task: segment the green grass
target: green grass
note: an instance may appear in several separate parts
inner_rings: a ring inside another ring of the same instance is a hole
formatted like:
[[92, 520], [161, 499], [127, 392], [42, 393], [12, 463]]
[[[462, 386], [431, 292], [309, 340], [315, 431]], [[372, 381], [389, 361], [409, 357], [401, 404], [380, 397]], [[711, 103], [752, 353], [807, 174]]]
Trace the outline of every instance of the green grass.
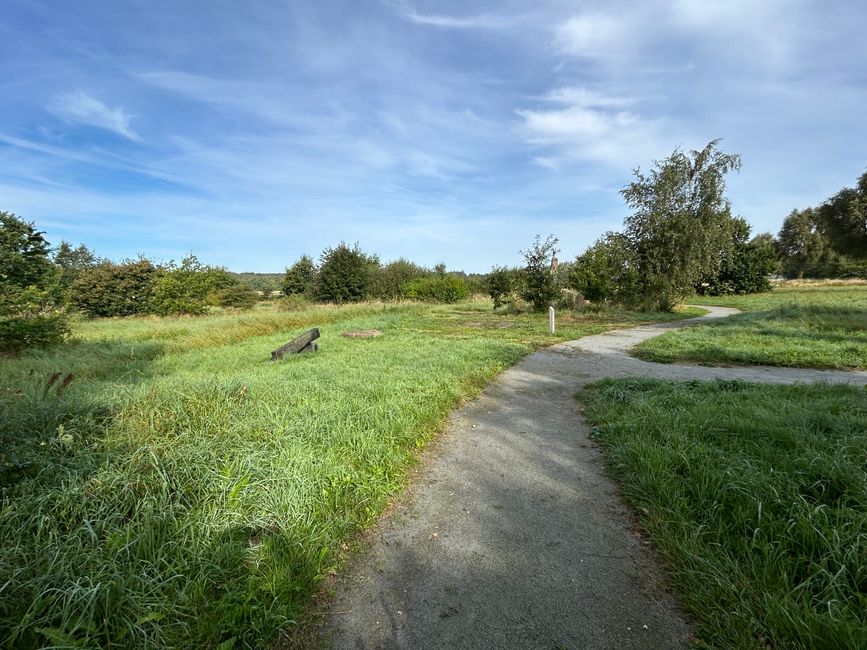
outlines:
[[867, 285], [814, 285], [781, 287], [768, 293], [745, 296], [728, 296], [712, 298], [699, 297], [694, 300], [705, 304], [732, 306], [745, 310], [744, 314], [677, 331], [646, 341], [635, 348], [635, 354], [645, 360], [661, 362], [688, 362], [761, 365], [859, 370], [867, 369]]
[[757, 386], [737, 382], [681, 383], [644, 380], [609, 380], [589, 387], [584, 394], [587, 416], [627, 499], [638, 509], [641, 524], [671, 569], [683, 604], [696, 619], [697, 646], [708, 648], [867, 648], [867, 398], [866, 390], [842, 386]]
[[[296, 312], [260, 310], [245, 314], [173, 319], [138, 318], [77, 322], [73, 344], [2, 361], [0, 368], [0, 410], [0, 645], [7, 647], [262, 647], [304, 613], [322, 578], [339, 565], [342, 545], [363, 527], [370, 525], [402, 486], [418, 449], [440, 430], [451, 407], [478, 392], [494, 376], [540, 345], [652, 319], [684, 317], [680, 315], [609, 313], [560, 316], [557, 337], [548, 336], [546, 315], [510, 316], [492, 312], [488, 303], [452, 306], [376, 305], [313, 308]], [[320, 351], [269, 365], [269, 351], [312, 325], [321, 327]], [[380, 328], [383, 336], [367, 340], [341, 338], [342, 330]]]

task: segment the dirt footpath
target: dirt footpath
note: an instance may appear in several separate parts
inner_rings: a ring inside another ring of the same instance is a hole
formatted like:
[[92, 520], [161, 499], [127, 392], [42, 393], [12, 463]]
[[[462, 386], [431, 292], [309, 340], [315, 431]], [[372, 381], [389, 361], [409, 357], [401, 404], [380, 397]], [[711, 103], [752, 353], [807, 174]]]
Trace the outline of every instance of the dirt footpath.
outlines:
[[[611, 376], [643, 376], [676, 379], [738, 378], [763, 382], [828, 381], [867, 385], [867, 374], [768, 368], [714, 368], [646, 363], [628, 356], [625, 350], [640, 341], [685, 324], [681, 321], [592, 336], [539, 351], [501, 375], [474, 401], [453, 414], [443, 437], [426, 459], [422, 473], [407, 497], [378, 527], [370, 544], [338, 582], [319, 636], [328, 647], [352, 649], [395, 648], [561, 648], [566, 649], [687, 648], [689, 630], [673, 599], [664, 590], [661, 570], [631, 525], [630, 514], [604, 470], [603, 458], [591, 441], [574, 397], [584, 384]], [[703, 318], [724, 316], [736, 310], [708, 308], [712, 312]]]

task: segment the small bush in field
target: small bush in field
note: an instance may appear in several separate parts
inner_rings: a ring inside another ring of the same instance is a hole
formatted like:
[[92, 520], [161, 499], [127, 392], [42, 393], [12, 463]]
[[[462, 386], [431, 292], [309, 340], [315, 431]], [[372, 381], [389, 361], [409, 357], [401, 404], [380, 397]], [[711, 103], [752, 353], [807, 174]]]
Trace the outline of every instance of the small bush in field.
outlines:
[[151, 299], [152, 311], [160, 315], [195, 314], [205, 313], [208, 305], [218, 304], [217, 293], [235, 286], [236, 281], [226, 269], [219, 267], [212, 267], [201, 264], [193, 254], [182, 260], [181, 266], [168, 268], [156, 281]]
[[404, 287], [404, 293], [405, 297], [416, 300], [446, 303], [455, 303], [468, 297], [470, 292], [466, 283], [462, 278], [450, 276], [430, 276], [432, 277], [419, 278], [408, 283]]
[[395, 300], [406, 297], [405, 288], [411, 282], [431, 275], [430, 271], [404, 258], [400, 258], [377, 269], [373, 276], [371, 292], [374, 297], [384, 300]]
[[214, 295], [215, 301], [218, 306], [225, 307], [232, 307], [240, 309], [250, 309], [255, 306], [259, 298], [257, 292], [240, 283], [226, 288], [217, 290]]
[[494, 267], [485, 280], [484, 284], [486, 292], [490, 295], [493, 300], [495, 309], [507, 304], [516, 302], [517, 294], [521, 293], [524, 285], [524, 274], [521, 269], [502, 267]]

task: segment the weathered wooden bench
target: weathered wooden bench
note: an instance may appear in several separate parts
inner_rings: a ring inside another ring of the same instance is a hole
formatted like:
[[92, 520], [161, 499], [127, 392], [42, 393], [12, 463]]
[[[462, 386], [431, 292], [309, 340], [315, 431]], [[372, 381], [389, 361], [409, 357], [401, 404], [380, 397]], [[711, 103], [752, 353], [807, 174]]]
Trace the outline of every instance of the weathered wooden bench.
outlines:
[[271, 352], [271, 363], [278, 360], [282, 360], [286, 354], [295, 354], [310, 351], [314, 352], [318, 350], [318, 346], [314, 341], [320, 337], [320, 332], [318, 328], [314, 328], [309, 331], [288, 342], [282, 346]]

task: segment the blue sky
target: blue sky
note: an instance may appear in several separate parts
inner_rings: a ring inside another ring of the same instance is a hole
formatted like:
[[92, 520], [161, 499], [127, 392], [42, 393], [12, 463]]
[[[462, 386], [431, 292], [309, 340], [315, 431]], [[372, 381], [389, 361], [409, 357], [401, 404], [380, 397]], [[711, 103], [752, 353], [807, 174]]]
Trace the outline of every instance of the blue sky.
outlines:
[[756, 231], [776, 232], [790, 209], [815, 205], [856, 179], [867, 167], [867, 6], [859, 1], [681, 0], [673, 2], [453, 1], [127, 0], [119, 2], [3, 0], [0, 15], [0, 208], [36, 222], [52, 242], [82, 243], [112, 260], [143, 254], [164, 262], [194, 252], [203, 261], [239, 271], [279, 271], [303, 254], [317, 256], [325, 246], [352, 241], [385, 260], [404, 256], [420, 263], [483, 272], [495, 264], [513, 264], [536, 233], [558, 235], [565, 260], [579, 253], [605, 230], [619, 229], [627, 211], [618, 193], [637, 166], [722, 137], [722, 149], [743, 155], [743, 170], [728, 183], [734, 212], [748, 218]]

